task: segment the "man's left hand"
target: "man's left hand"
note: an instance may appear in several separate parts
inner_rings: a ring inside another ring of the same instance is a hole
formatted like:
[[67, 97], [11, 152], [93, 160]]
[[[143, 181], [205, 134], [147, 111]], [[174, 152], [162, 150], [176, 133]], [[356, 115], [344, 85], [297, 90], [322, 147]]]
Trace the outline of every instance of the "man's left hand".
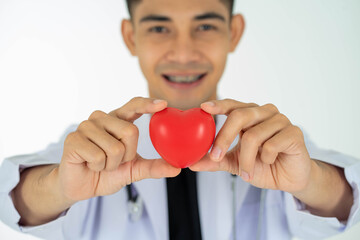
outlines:
[[[202, 104], [201, 108], [212, 115], [223, 114], [228, 116], [224, 124], [215, 139], [211, 152], [206, 154], [201, 160], [189, 168], [194, 171], [227, 171], [233, 174], [239, 175], [246, 181], [259, 188], [274, 189], [288, 192], [306, 204], [306, 208], [316, 215], [327, 217], [337, 217], [340, 221], [348, 218], [353, 201], [352, 189], [345, 177], [343, 169], [317, 160], [311, 159], [305, 145], [303, 134], [299, 127], [293, 125], [287, 117], [279, 112], [273, 104], [268, 104], [261, 106], [251, 103], [244, 103], [229, 99], [224, 100], [216, 100]], [[229, 150], [232, 143], [239, 134], [239, 140], [236, 146]]]
[[[251, 103], [244, 103], [230, 99], [216, 100], [200, 105], [203, 110], [213, 115], [220, 114], [224, 114], [228, 116], [223, 126], [216, 137], [210, 154], [205, 155], [200, 161], [189, 168], [195, 171], [227, 171], [233, 174], [239, 175], [246, 181], [259, 188], [277, 189], [289, 192], [296, 192], [300, 191], [306, 187], [309, 181], [312, 167], [312, 163], [305, 145], [303, 134], [299, 127], [293, 125], [285, 115], [280, 113], [278, 109], [272, 104], [268, 104], [261, 106]], [[229, 151], [228, 149], [238, 134], [240, 138], [236, 146]]]

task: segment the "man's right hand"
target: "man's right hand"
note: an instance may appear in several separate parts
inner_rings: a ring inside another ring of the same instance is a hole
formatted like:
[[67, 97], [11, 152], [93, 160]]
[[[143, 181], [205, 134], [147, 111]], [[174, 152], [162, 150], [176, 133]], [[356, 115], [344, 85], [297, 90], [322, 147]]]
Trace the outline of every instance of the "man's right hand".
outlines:
[[162, 159], [143, 159], [137, 152], [139, 129], [132, 123], [143, 114], [149, 113], [151, 114], [162, 110], [167, 107], [167, 102], [162, 100], [156, 100], [148, 98], [136, 97], [131, 100], [120, 108], [113, 111], [108, 114], [100, 111], [96, 111], [91, 114], [88, 120], [82, 122], [78, 127], [76, 131], [69, 134], [65, 141], [62, 159], [58, 169], [55, 169], [58, 173], [60, 188], [66, 198], [73, 201], [77, 201], [87, 199], [92, 197], [112, 194], [118, 191], [124, 186], [133, 182], [148, 178], [154, 178], [173, 177], [179, 174], [181, 170], [172, 166]]
[[166, 101], [154, 101], [154, 99], [136, 97], [122, 107], [107, 114], [100, 111], [93, 112], [88, 120], [82, 122], [75, 132], [70, 133], [65, 140], [62, 159], [60, 165], [47, 165], [28, 168], [21, 173], [20, 182], [12, 192], [13, 202], [21, 217], [19, 224], [27, 226], [34, 226], [43, 224], [55, 219], [64, 211], [78, 201], [88, 199], [92, 197], [112, 194], [118, 191], [127, 184], [147, 178], [154, 178], [173, 177], [179, 174], [181, 169], [175, 168], [162, 159], [143, 159], [137, 152], [137, 147], [139, 132], [133, 121], [146, 113], [153, 113], [163, 110], [167, 105]]

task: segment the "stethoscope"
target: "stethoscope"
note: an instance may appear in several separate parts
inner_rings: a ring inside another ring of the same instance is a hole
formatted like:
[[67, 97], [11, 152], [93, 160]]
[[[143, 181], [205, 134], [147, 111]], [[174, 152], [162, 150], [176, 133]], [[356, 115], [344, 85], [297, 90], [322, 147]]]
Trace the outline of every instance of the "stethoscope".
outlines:
[[[143, 213], [144, 207], [143, 199], [141, 197], [137, 192], [132, 183], [126, 186], [128, 198], [128, 206], [129, 216], [132, 222], [136, 222], [140, 219]], [[233, 213], [232, 217], [233, 235], [233, 239], [235, 240], [237, 239], [236, 222], [236, 185], [237, 175], [231, 174], [232, 202], [232, 213]], [[265, 201], [266, 193], [266, 189], [261, 189], [260, 202], [260, 206], [257, 226], [256, 235], [256, 240], [261, 240], [261, 230], [263, 219]]]
[[131, 221], [136, 222], [139, 220], [140, 220], [141, 216], [142, 216], [144, 207], [143, 200], [139, 194], [137, 192], [132, 183], [126, 186], [126, 187], [128, 198], [128, 203], [127, 201], [129, 216], [131, 220]]

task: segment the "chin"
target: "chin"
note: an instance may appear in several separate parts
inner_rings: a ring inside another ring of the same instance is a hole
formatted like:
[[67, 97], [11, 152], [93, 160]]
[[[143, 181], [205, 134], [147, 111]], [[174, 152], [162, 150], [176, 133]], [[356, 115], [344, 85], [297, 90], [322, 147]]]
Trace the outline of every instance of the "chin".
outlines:
[[178, 93], [174, 94], [162, 92], [156, 91], [158, 92], [152, 92], [151, 96], [154, 98], [162, 99], [167, 101], [168, 103], [167, 107], [171, 107], [179, 109], [184, 111], [193, 108], [199, 108], [202, 103], [210, 100], [215, 93], [212, 91], [203, 92], [202, 94], [198, 92], [196, 93], [188, 93], [180, 94]]
[[171, 107], [179, 109], [184, 111], [189, 109], [194, 108], [200, 107], [200, 105], [201, 103], [197, 101], [179, 100], [168, 100], [168, 107]]

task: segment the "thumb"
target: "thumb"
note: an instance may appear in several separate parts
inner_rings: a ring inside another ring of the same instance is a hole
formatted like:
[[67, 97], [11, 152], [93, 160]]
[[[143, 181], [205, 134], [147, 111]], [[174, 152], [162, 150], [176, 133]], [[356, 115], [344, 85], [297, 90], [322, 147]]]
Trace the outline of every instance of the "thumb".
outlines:
[[138, 153], [135, 161], [133, 161], [131, 171], [131, 180], [132, 182], [139, 181], [145, 179], [152, 178], [159, 179], [157, 178], [173, 177], [177, 176], [181, 171], [181, 168], [178, 168], [174, 167], [161, 158], [155, 159], [146, 159], [142, 158]]
[[212, 172], [217, 171], [221, 171], [223, 166], [223, 160], [219, 162], [216, 162], [210, 159], [210, 155], [208, 152], [205, 156], [200, 159], [200, 160], [189, 167], [190, 170], [198, 172], [201, 171], [208, 171]]
[[232, 149], [232, 150], [226, 153], [222, 159], [222, 160], [217, 162], [212, 160], [209, 153], [208, 153], [201, 159], [197, 162], [188, 168], [193, 171], [208, 171], [212, 172], [217, 171], [226, 171], [231, 173], [232, 174], [238, 174], [238, 164], [236, 164], [235, 153], [234, 149]]

